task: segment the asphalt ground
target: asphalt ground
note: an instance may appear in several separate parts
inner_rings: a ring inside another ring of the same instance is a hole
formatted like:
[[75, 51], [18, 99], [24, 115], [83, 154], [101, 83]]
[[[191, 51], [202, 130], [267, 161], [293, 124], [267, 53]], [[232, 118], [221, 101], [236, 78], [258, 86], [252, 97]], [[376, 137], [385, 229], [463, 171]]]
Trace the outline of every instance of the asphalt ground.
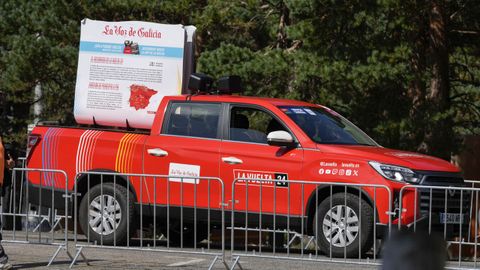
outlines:
[[[80, 235], [77, 244], [86, 246], [81, 250], [91, 265], [87, 265], [80, 256], [73, 269], [86, 269], [208, 269], [216, 255], [194, 254], [189, 252], [221, 254], [221, 247], [218, 241], [213, 240], [210, 251], [207, 244], [199, 244], [196, 250], [192, 248], [184, 248], [166, 247], [166, 240], [159, 240], [155, 251], [133, 250], [101, 248], [89, 246], [84, 236]], [[45, 267], [57, 249], [58, 245], [64, 243], [64, 233], [57, 231], [53, 234], [46, 232], [29, 232], [27, 236], [25, 231], [3, 231], [3, 245], [15, 269], [68, 269], [71, 261], [65, 250], [61, 249], [53, 264], [49, 267]], [[241, 256], [240, 263], [243, 269], [330, 269], [334, 270], [353, 269], [377, 269], [378, 266], [359, 265], [357, 260], [352, 260], [347, 263], [340, 263], [311, 261], [307, 262], [298, 260], [302, 256], [306, 259], [314, 258], [327, 261], [328, 257], [318, 254], [317, 258], [314, 251], [310, 258], [306, 251], [304, 255], [292, 250], [290, 256], [297, 260], [270, 259], [246, 256]], [[137, 239], [130, 242], [132, 248], [154, 249], [152, 242], [144, 241], [142, 245]], [[258, 246], [254, 252], [251, 247], [247, 252], [243, 248], [234, 252], [259, 255]], [[69, 240], [70, 253], [73, 257], [76, 251], [74, 242]], [[228, 266], [232, 265], [229, 246], [227, 247], [226, 256]], [[226, 269], [220, 258], [215, 265], [214, 269]], [[273, 256], [272, 251], [265, 248], [262, 252], [263, 256]], [[287, 256], [286, 250], [277, 252], [277, 256]], [[74, 240], [73, 234], [69, 232], [68, 239]], [[11, 241], [24, 242], [28, 239], [29, 243], [13, 243]], [[48, 245], [54, 241], [55, 245]]]
[[[210, 251], [204, 243], [196, 251], [191, 248], [166, 248], [166, 241], [158, 240], [156, 249], [145, 241], [142, 246], [138, 240], [131, 242], [131, 248], [151, 249], [149, 250], [135, 250], [99, 248], [89, 246], [83, 236], [77, 240], [79, 245], [84, 245], [83, 253], [89, 261], [89, 266], [80, 257], [72, 269], [173, 269], [208, 269], [215, 257], [206, 253], [221, 254], [221, 247], [217, 244], [212, 244]], [[10, 241], [23, 241], [27, 240], [25, 232], [16, 231], [14, 235], [13, 231], [3, 231], [4, 240], [2, 243], [15, 269], [68, 269], [71, 261], [65, 250], [61, 249], [52, 266], [46, 267], [59, 245], [48, 245], [53, 241], [57, 244], [63, 243], [64, 233], [57, 232], [53, 235], [49, 233], [29, 232], [28, 238], [31, 243], [14, 243]], [[372, 257], [363, 259], [359, 265], [359, 260], [353, 259], [346, 260], [338, 259], [334, 262], [329, 261], [328, 257], [319, 254], [315, 257], [315, 252], [311, 255], [307, 254], [315, 250], [306, 251], [304, 255], [293, 252], [289, 255], [292, 259], [287, 260], [279, 258], [288, 256], [285, 250], [276, 253], [277, 258], [265, 258], [265, 256], [273, 256], [272, 251], [265, 248], [262, 252], [263, 258], [254, 257], [250, 255], [259, 255], [259, 251], [257, 246], [255, 253], [251, 247], [246, 253], [250, 256], [240, 256], [240, 263], [243, 269], [260, 269], [264, 270], [273, 269], [294, 269], [298, 270], [321, 269], [329, 270], [364, 269], [379, 269], [379, 265], [375, 265]], [[462, 261], [461, 267], [465, 269], [475, 269], [473, 262]], [[227, 265], [232, 266], [230, 248], [227, 247], [226, 255]], [[75, 256], [74, 241], [69, 241], [70, 253]], [[213, 269], [226, 269], [219, 259]], [[236, 254], [243, 254], [245, 249], [235, 250]], [[450, 262], [450, 266], [459, 267], [458, 262]], [[73, 235], [69, 232], [68, 239], [73, 239]], [[192, 251], [205, 253], [204, 254], [193, 254]], [[377, 259], [376, 263], [381, 263], [381, 260]], [[35, 243], [39, 242], [45, 243], [41, 245]]]
[[[207, 269], [215, 257], [213, 256], [182, 254], [178, 252], [162, 252], [119, 250], [92, 248], [87, 248], [82, 251], [89, 260], [90, 265], [87, 265], [80, 259], [73, 269], [151, 269], [167, 269], [171, 270], [178, 269], [186, 270], [195, 269]], [[4, 247], [10, 258], [10, 262], [14, 269], [68, 269], [70, 260], [65, 251], [61, 251], [53, 263], [50, 267], [46, 267], [51, 257], [56, 251], [56, 247], [52, 246], [29, 244], [3, 243]], [[242, 257], [240, 262], [243, 269], [260, 269], [264, 270], [273, 269], [294, 269], [299, 270], [303, 269], [307, 270], [314, 269], [334, 270], [359, 269], [378, 269], [378, 266], [364, 266], [353, 264], [291, 261], [276, 259], [271, 259]], [[219, 260], [213, 269], [226, 269]], [[227, 264], [231, 265], [230, 260]]]
[[[167, 269], [171, 270], [180, 269], [184, 270], [197, 269], [208, 269], [215, 257], [211, 255], [183, 253], [192, 249], [181, 249], [172, 248], [167, 251], [155, 251], [96, 248], [86, 246], [82, 251], [89, 262], [88, 266], [80, 257], [72, 269], [90, 269], [94, 270], [105, 269]], [[242, 256], [239, 261], [243, 269], [260, 269], [265, 270], [276, 269], [281, 270], [285, 269], [306, 270], [320, 269], [325, 270], [376, 269], [381, 269], [378, 265], [373, 264], [373, 260], [364, 259], [361, 265], [354, 259], [345, 261], [329, 262], [327, 257], [320, 255], [314, 258], [323, 261], [309, 261], [309, 256], [305, 255], [304, 260], [287, 260], [278, 258], [263, 258], [247, 256]], [[59, 246], [4, 242], [3, 246], [9, 256], [14, 269], [68, 269], [71, 261], [65, 250], [61, 249], [50, 268], [46, 266]], [[479, 265], [475, 266], [472, 262], [462, 261], [461, 267], [457, 262], [449, 262], [450, 269], [478, 269]], [[219, 259], [212, 269], [226, 269]], [[227, 265], [232, 266], [231, 257], [228, 250], [226, 255]], [[74, 242], [70, 242], [70, 253], [75, 256]], [[297, 259], [301, 254], [292, 254], [292, 258]], [[273, 254], [267, 252], [262, 252], [265, 257]], [[212, 249], [211, 252], [219, 252], [219, 250]], [[281, 253], [276, 256], [286, 256]], [[381, 259], [376, 261], [381, 264]]]

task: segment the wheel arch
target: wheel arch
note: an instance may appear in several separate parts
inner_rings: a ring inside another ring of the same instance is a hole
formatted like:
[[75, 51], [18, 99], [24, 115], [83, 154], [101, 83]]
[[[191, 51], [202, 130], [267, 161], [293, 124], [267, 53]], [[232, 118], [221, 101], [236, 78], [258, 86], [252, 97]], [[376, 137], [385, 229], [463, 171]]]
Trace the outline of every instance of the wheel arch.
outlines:
[[103, 175], [103, 181], [101, 173], [120, 173], [113, 170], [103, 169], [94, 169], [94, 170], [87, 171], [91, 174], [81, 174], [76, 180], [77, 190], [79, 202], [81, 201], [88, 191], [89, 181], [90, 183], [90, 188], [102, 183], [114, 183], [122, 186], [128, 189], [134, 196], [134, 201], [137, 202], [137, 195], [133, 187], [125, 176], [121, 175], [117, 175], [116, 177], [112, 175]]
[[[341, 186], [323, 185], [319, 185], [310, 195], [308, 199], [306, 207], [307, 211], [305, 230], [309, 235], [313, 235], [314, 231], [313, 226], [313, 221], [316, 209], [317, 209], [316, 205], [318, 205], [323, 201], [332, 195], [338, 193], [347, 193], [358, 196], [360, 193], [362, 199], [365, 199], [368, 204], [375, 210], [375, 214], [378, 218], [378, 208], [374, 205], [374, 201], [367, 192], [359, 187], [345, 186]], [[317, 192], [318, 194], [318, 200], [317, 197]]]

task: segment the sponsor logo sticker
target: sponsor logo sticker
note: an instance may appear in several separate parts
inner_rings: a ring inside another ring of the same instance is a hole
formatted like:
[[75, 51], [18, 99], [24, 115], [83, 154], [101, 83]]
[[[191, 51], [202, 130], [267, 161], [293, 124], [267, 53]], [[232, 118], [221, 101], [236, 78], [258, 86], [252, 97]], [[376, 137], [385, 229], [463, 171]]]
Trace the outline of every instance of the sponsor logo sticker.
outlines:
[[296, 114], [306, 114], [306, 113], [303, 109], [299, 108], [291, 108], [292, 112], [294, 112]]
[[169, 178], [169, 181], [174, 182], [182, 182], [182, 179], [183, 179], [183, 183], [194, 184], [198, 184], [200, 180], [201, 179], [195, 178], [181, 178], [182, 177], [200, 177], [200, 166], [196, 165], [185, 164], [175, 163], [170, 163], [169, 168], [169, 175], [172, 176], [178, 176], [179, 178]]
[[358, 177], [360, 173], [360, 170], [361, 166], [359, 163], [349, 162], [326, 161], [325, 161], [321, 161], [319, 165], [320, 165], [320, 167], [318, 171], [319, 175], [345, 176], [348, 177]]
[[304, 108], [305, 111], [309, 114], [314, 116], [317, 114], [315, 112], [308, 108]]
[[[234, 179], [240, 179], [236, 182], [245, 186], [247, 181], [249, 186], [266, 186], [273, 187], [274, 183], [278, 187], [288, 187], [288, 173], [272, 172], [261, 171], [239, 170], [234, 170]], [[272, 181], [277, 180], [279, 181]]]

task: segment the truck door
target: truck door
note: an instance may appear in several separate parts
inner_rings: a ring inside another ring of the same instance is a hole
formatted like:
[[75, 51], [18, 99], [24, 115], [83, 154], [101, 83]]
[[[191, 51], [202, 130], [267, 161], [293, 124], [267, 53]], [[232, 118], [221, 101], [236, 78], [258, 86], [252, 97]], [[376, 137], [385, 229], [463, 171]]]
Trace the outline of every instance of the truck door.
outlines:
[[[290, 190], [288, 182], [269, 182], [268, 179], [285, 180], [297, 180], [301, 178], [301, 174], [303, 159], [303, 150], [299, 148], [287, 149], [276, 146], [272, 146], [267, 143], [267, 134], [273, 131], [283, 130], [293, 134], [281, 120], [271, 112], [261, 107], [246, 105], [229, 105], [224, 132], [225, 139], [221, 145], [221, 153], [220, 174], [226, 185], [226, 200], [230, 207], [235, 201], [235, 212], [248, 209], [249, 213], [262, 213], [262, 218], [271, 221], [271, 213], [287, 215], [289, 211], [289, 193], [294, 194], [293, 190]], [[232, 201], [232, 184], [234, 180], [240, 178], [235, 185], [235, 197]], [[260, 178], [265, 181], [255, 181]], [[246, 191], [248, 181], [248, 196]], [[247, 181], [244, 179], [253, 179]]]
[[222, 107], [222, 103], [208, 103], [177, 101], [172, 101], [167, 108], [160, 135], [151, 135], [145, 144], [144, 155], [144, 173], [149, 174], [177, 176], [168, 178], [157, 179], [147, 178], [148, 193], [150, 197], [148, 202], [171, 207], [198, 208], [219, 207], [220, 201], [221, 187], [218, 183], [191, 177], [219, 177], [219, 170], [220, 128]]

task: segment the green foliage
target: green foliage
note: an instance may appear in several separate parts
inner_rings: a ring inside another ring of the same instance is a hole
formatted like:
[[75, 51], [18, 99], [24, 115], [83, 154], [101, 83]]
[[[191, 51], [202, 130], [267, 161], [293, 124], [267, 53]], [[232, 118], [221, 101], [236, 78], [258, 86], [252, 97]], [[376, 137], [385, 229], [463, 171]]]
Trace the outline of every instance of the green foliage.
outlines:
[[[241, 1], [205, 0], [135, 1], [119, 0], [74, 2], [59, 0], [47, 1], [7, 0], [0, 3], [0, 91], [6, 91], [12, 119], [0, 122], [0, 130], [12, 134], [15, 141], [23, 142], [27, 123], [32, 121], [33, 88], [40, 83], [44, 92], [41, 102], [45, 105], [43, 119], [60, 121], [66, 124], [74, 124], [72, 110], [78, 52], [80, 21], [84, 18], [119, 21], [134, 20], [197, 25], [198, 29], [197, 50], [198, 70], [217, 77], [230, 74], [241, 75], [246, 85], [246, 94], [251, 95], [299, 99], [328, 106], [345, 115], [385, 146], [413, 150], [421, 149], [426, 144], [426, 151], [446, 158], [459, 147], [453, 143], [463, 135], [480, 132], [480, 54], [478, 47], [480, 40], [480, 11], [475, 1], [461, 0], [426, 1], [370, 0], [337, 1], [329, 0], [249, 0]], [[429, 96], [434, 75], [432, 67], [437, 59], [433, 55], [429, 31], [432, 3], [441, 3], [448, 19], [446, 40], [449, 58], [448, 105], [440, 108]]]

